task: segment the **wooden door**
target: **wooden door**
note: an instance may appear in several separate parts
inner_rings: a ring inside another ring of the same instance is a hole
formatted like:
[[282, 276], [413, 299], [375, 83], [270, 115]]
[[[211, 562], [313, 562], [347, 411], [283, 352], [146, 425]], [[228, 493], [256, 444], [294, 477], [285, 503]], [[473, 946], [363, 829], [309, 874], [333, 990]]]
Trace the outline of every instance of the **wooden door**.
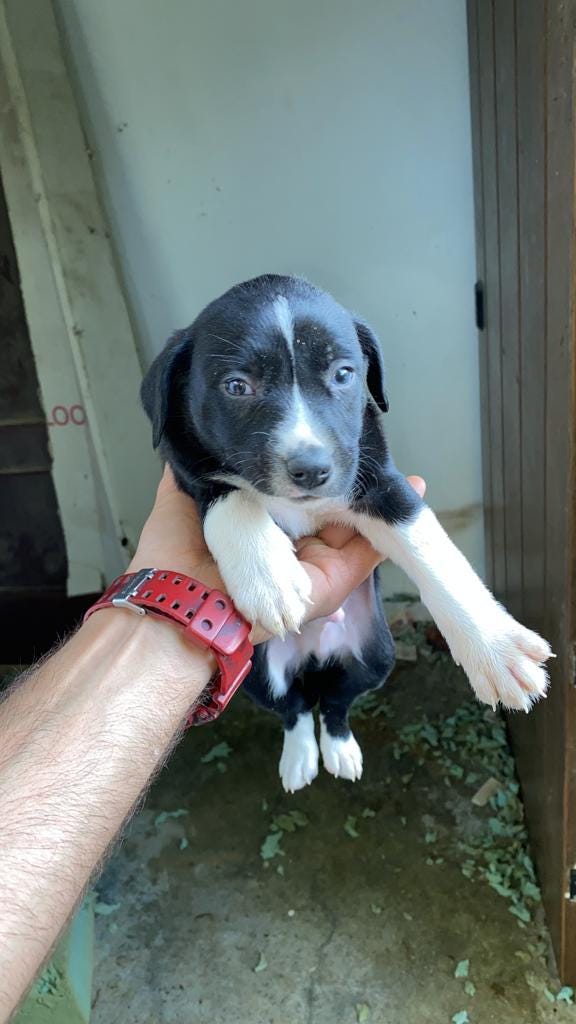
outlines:
[[576, 984], [576, 699], [574, 657], [574, 257], [574, 59], [576, 0], [468, 0], [477, 250], [479, 331], [487, 556], [489, 579], [496, 593], [519, 619], [542, 632], [551, 642], [556, 653], [549, 697], [529, 715], [509, 718], [548, 921], [562, 978]]

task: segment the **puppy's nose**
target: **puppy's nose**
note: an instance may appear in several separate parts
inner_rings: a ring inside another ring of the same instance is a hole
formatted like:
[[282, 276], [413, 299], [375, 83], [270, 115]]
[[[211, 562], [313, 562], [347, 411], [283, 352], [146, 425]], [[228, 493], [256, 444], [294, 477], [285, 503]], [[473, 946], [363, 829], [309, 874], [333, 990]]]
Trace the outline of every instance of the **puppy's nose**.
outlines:
[[291, 480], [299, 487], [310, 490], [319, 487], [327, 481], [332, 471], [332, 467], [327, 452], [321, 446], [311, 446], [297, 450], [286, 459], [286, 468]]

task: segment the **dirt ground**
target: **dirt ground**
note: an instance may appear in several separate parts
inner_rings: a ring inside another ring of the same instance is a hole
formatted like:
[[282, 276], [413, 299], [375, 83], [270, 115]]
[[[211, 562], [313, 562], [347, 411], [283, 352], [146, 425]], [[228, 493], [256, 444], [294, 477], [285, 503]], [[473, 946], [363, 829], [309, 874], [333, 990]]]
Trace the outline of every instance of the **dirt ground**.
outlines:
[[[383, 690], [354, 716], [354, 731], [364, 751], [364, 778], [357, 784], [335, 780], [323, 770], [313, 785], [291, 797], [283, 794], [277, 772], [281, 741], [279, 724], [240, 695], [218, 724], [189, 731], [162, 773], [99, 882], [93, 1024], [398, 1024], [535, 1024], [576, 1020], [576, 1010], [555, 976], [524, 829], [522, 809], [502, 718], [473, 702], [468, 685], [447, 655], [424, 650], [415, 664], [401, 666]], [[488, 805], [478, 807], [471, 799], [489, 778], [494, 792]]]

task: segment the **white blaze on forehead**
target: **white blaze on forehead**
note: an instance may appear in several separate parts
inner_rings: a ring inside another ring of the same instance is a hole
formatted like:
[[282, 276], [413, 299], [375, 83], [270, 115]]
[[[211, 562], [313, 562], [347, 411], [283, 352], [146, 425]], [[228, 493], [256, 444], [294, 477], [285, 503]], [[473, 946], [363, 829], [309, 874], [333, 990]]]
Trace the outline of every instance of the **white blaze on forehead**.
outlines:
[[286, 341], [291, 354], [293, 354], [294, 326], [291, 311], [287, 299], [283, 296], [278, 296], [274, 302], [273, 306], [275, 318]]
[[293, 396], [290, 410], [287, 416], [280, 425], [277, 433], [282, 451], [287, 453], [301, 445], [322, 446], [323, 444], [315, 429], [311, 412], [303, 398], [299, 387], [296, 383], [293, 388]]
[[317, 445], [321, 443], [315, 433], [311, 420], [311, 414], [303, 399], [298, 385], [294, 385], [292, 413], [289, 432], [292, 440], [297, 442], [297, 440]]

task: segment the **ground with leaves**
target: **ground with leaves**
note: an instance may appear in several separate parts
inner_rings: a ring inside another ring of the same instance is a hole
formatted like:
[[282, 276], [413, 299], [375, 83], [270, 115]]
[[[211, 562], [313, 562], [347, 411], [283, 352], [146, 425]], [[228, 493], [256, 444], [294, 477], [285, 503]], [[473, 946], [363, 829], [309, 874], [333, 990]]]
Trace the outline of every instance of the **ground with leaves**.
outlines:
[[240, 696], [219, 724], [190, 731], [161, 776], [99, 884], [94, 1024], [409, 1024], [541, 1024], [576, 1021], [572, 990], [561, 987], [551, 965], [538, 888], [529, 854], [520, 797], [502, 719], [471, 701], [467, 684], [445, 654], [434, 654], [419, 642], [419, 661], [398, 671], [382, 693], [366, 701], [355, 717], [355, 731], [365, 754], [365, 778], [357, 785], [335, 780], [323, 772], [310, 788], [289, 798], [282, 792], [276, 770], [282, 741], [277, 723]]

